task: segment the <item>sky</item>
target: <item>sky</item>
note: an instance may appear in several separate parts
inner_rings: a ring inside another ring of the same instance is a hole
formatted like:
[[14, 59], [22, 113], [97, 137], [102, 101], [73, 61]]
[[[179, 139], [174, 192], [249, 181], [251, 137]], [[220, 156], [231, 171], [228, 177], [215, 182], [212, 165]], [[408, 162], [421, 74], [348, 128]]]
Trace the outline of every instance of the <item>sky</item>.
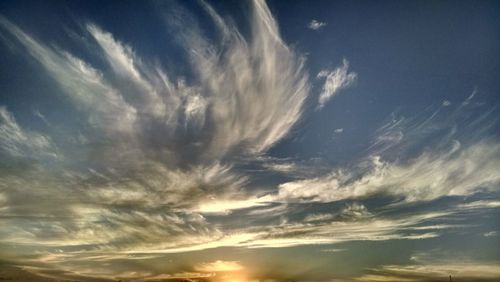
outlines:
[[0, 278], [17, 281], [54, 281], [58, 279], [85, 281], [365, 281], [450, 281], [498, 281], [500, 277], [500, 5], [499, 1], [266, 1], [8, 1], [0, 1]]

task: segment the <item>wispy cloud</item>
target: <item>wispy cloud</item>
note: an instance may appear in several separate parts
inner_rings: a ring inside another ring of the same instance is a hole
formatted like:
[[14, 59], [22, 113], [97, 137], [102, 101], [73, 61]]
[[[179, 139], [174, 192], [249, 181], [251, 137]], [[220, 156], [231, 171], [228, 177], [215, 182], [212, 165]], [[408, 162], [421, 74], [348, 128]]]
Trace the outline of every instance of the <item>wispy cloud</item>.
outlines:
[[16, 121], [13, 115], [4, 107], [0, 107], [0, 156], [6, 161], [12, 158], [22, 158], [24, 159], [29, 158], [33, 159], [48, 158], [58, 158], [57, 151], [55, 145], [49, 136], [36, 132], [23, 129]]
[[[53, 167], [21, 168], [1, 176], [1, 207], [6, 216], [3, 220], [8, 227], [0, 231], [1, 244], [20, 244], [51, 249], [81, 246], [111, 251], [131, 251], [155, 248], [170, 249], [216, 242], [225, 233], [221, 227], [209, 224], [202, 214], [223, 214], [238, 209], [263, 205], [253, 194], [245, 189], [247, 177], [234, 171], [231, 160], [238, 157], [257, 158], [286, 136], [301, 116], [303, 105], [310, 88], [303, 58], [283, 42], [276, 23], [264, 1], [253, 1], [249, 22], [252, 34], [244, 37], [235, 25], [222, 19], [207, 3], [201, 3], [222, 41], [210, 41], [194, 26], [184, 26], [179, 36], [192, 77], [188, 79], [168, 72], [151, 58], [143, 58], [134, 49], [94, 23], [84, 24], [82, 30], [74, 31], [87, 40], [87, 60], [81, 59], [49, 42], [45, 42], [29, 34], [4, 17], [0, 17], [0, 31], [17, 42], [26, 56], [40, 65], [81, 118], [83, 125], [75, 130], [78, 136], [52, 136], [23, 129], [5, 108], [0, 108], [0, 149], [3, 155], [33, 157], [57, 153], [66, 158], [65, 162]], [[38, 217], [36, 224], [28, 219]], [[66, 140], [84, 140], [84, 142], [71, 142]]]
[[385, 162], [379, 157], [372, 157], [371, 166], [360, 178], [358, 170], [355, 174], [342, 170], [336, 171], [326, 176], [284, 183], [279, 186], [279, 191], [275, 198], [284, 201], [308, 201], [329, 202], [364, 197], [380, 193], [403, 197], [407, 202], [433, 200], [443, 196], [462, 195], [468, 195], [481, 190], [496, 187], [500, 182], [500, 177], [496, 172], [500, 167], [500, 146], [496, 144], [485, 143], [475, 145], [457, 152], [453, 148], [449, 151], [438, 154], [434, 152], [425, 152], [413, 160], [402, 163]]
[[229, 272], [243, 270], [244, 268], [239, 262], [235, 261], [226, 261], [218, 260], [213, 262], [207, 263], [202, 263], [198, 265], [194, 266], [195, 270], [202, 272]]
[[372, 272], [354, 280], [356, 281], [432, 281], [440, 279], [445, 279], [451, 275], [453, 280], [458, 279], [468, 281], [494, 281], [500, 277], [500, 268], [497, 263], [490, 261], [484, 261], [465, 259], [437, 259], [424, 254], [411, 257], [415, 264], [405, 265], [386, 265], [370, 271]]
[[308, 28], [314, 30], [318, 30], [326, 26], [327, 24], [326, 22], [322, 22], [314, 19], [310, 21], [308, 25]]
[[[395, 116], [375, 133], [373, 144], [359, 163], [333, 167], [293, 157], [280, 159], [267, 156], [273, 146], [289, 135], [302, 117], [303, 106], [310, 93], [310, 84], [303, 57], [282, 41], [277, 24], [264, 1], [258, 0], [250, 4], [249, 32], [242, 33], [233, 22], [224, 18], [205, 2], [200, 4], [212, 22], [216, 39], [211, 39], [194, 24], [180, 24], [177, 41], [186, 52], [175, 62], [188, 66], [187, 78], [175, 73], [96, 24], [86, 23], [72, 35], [86, 39], [81, 58], [20, 28], [0, 15], [0, 40], [20, 46], [18, 53], [42, 66], [43, 76], [53, 82], [64, 101], [69, 103], [78, 119], [69, 132], [55, 131], [62, 122], [34, 112], [47, 126], [42, 130], [22, 125], [23, 118], [0, 106], [0, 222], [0, 259], [27, 266], [29, 270], [58, 277], [153, 280], [186, 278], [224, 281], [216, 272], [245, 272], [247, 265], [235, 258], [201, 259], [189, 264], [180, 261], [172, 270], [133, 262], [120, 267], [109, 267], [110, 262], [160, 259], [167, 254], [227, 247], [250, 248], [270, 248], [342, 243], [358, 241], [421, 240], [438, 237], [449, 229], [468, 226], [448, 223], [444, 220], [459, 213], [476, 213], [498, 208], [498, 201], [481, 199], [468, 201], [439, 211], [419, 209], [418, 202], [429, 202], [444, 197], [497, 191], [500, 180], [500, 146], [496, 140], [484, 138], [496, 112], [486, 113], [477, 119], [466, 117], [462, 128], [454, 125], [458, 114], [453, 113], [440, 123], [438, 110], [420, 120]], [[323, 70], [316, 77], [325, 80], [317, 102], [321, 109], [342, 90], [354, 84], [358, 74], [349, 70], [349, 62], [345, 60], [335, 70]], [[366, 199], [373, 195], [390, 197], [391, 205], [382, 204], [385, 211], [372, 207]], [[391, 209], [408, 208], [410, 202], [417, 211], [390, 213]], [[323, 28], [327, 23], [314, 20], [308, 26], [315, 30]], [[463, 138], [460, 129], [471, 134], [472, 138]], [[442, 106], [451, 111], [454, 105], [443, 102]], [[338, 128], [329, 134], [341, 134], [345, 129]], [[477, 91], [460, 106], [466, 107]], [[433, 140], [423, 147], [422, 139]], [[388, 266], [383, 271], [399, 272]], [[325, 253], [344, 249], [328, 248]], [[133, 263], [137, 270], [126, 269]]]
[[283, 224], [278, 225], [238, 229], [209, 241], [185, 246], [157, 249], [138, 249], [130, 253], [172, 253], [201, 250], [228, 246], [254, 248], [275, 248], [305, 245], [332, 244], [353, 241], [374, 241], [397, 240], [417, 240], [438, 237], [439, 233], [429, 231], [434, 229], [431, 225], [427, 229], [423, 227], [419, 230], [411, 230], [415, 226], [424, 226], [431, 221], [449, 215], [449, 213], [435, 212], [409, 215], [405, 218], [381, 218], [359, 217], [352, 220], [331, 220], [336, 217], [324, 218], [317, 220]]
[[349, 72], [349, 62], [345, 59], [343, 59], [342, 65], [333, 70], [328, 70], [326, 69], [319, 72], [317, 76], [318, 79], [324, 79], [325, 81], [322, 90], [318, 99], [319, 106], [317, 107], [321, 108], [336, 95], [340, 92], [339, 91], [353, 85], [357, 78], [357, 74], [354, 72]]
[[445, 107], [447, 107], [451, 105], [451, 102], [449, 100], [445, 100], [442, 102], [442, 106]]
[[292, 172], [296, 172], [294, 171], [298, 170], [298, 166], [296, 163], [292, 162], [268, 162], [263, 164], [264, 166], [265, 167], [273, 171], [287, 173]]
[[[431, 109], [420, 116], [409, 118], [392, 116], [391, 120], [380, 127], [373, 138], [373, 145], [366, 151], [367, 157], [356, 165], [346, 168], [340, 167], [322, 175], [286, 182], [279, 185], [277, 194], [268, 196], [278, 201], [291, 202], [333, 202], [348, 199], [355, 199], [378, 195], [390, 195], [406, 202], [430, 201], [446, 196], [471, 195], [481, 191], [496, 191], [500, 182], [500, 178], [496, 172], [500, 169], [500, 146], [497, 141], [486, 137], [498, 120], [494, 110], [485, 110], [471, 117], [460, 105], [450, 113], [441, 114], [440, 109]], [[434, 146], [428, 147], [429, 142]]]
[[495, 237], [500, 235], [500, 232], [496, 231], [491, 231], [484, 233], [483, 236], [486, 237]]
[[[251, 22], [252, 34], [247, 40], [240, 34], [236, 27], [222, 21], [213, 9], [205, 5], [219, 32], [225, 39], [222, 43], [216, 44], [208, 41], [196, 29], [184, 32], [190, 62], [199, 84], [188, 85], [182, 78], [175, 79], [160, 67], [148, 64], [135, 53], [131, 47], [117, 40], [109, 33], [104, 31], [94, 24], [88, 24], [87, 29], [114, 73], [103, 73], [89, 64], [62, 50], [45, 45], [21, 30], [5, 18], [0, 19], [2, 26], [19, 40], [27, 49], [29, 54], [43, 66], [73, 101], [78, 109], [83, 110], [90, 124], [109, 138], [117, 139], [127, 147], [125, 151], [142, 153], [153, 145], [153, 155], [167, 158], [186, 159], [182, 154], [194, 150], [206, 161], [222, 158], [230, 153], [254, 154], [263, 152], [285, 136], [300, 117], [303, 103], [309, 92], [307, 75], [303, 68], [303, 58], [293, 52], [280, 38], [277, 26], [264, 2], [255, 0]], [[162, 132], [161, 140], [154, 139], [158, 132]], [[118, 84], [112, 78], [113, 74], [119, 78]], [[184, 125], [184, 130], [178, 130], [179, 125]], [[185, 144], [177, 144], [178, 140]]]

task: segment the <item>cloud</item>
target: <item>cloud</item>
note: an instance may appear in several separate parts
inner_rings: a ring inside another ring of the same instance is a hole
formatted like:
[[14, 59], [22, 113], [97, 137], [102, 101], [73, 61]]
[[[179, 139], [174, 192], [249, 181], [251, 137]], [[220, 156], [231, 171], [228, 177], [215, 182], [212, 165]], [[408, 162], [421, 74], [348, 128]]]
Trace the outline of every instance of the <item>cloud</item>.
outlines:
[[262, 165], [266, 168], [273, 171], [285, 173], [289, 173], [297, 171], [299, 168], [297, 164], [293, 162], [267, 162]]
[[322, 177], [294, 181], [280, 184], [278, 194], [274, 196], [277, 201], [306, 201], [329, 202], [366, 197], [375, 194], [387, 194], [402, 197], [406, 202], [423, 201], [430, 201], [444, 196], [463, 195], [469, 195], [484, 189], [495, 189], [500, 182], [500, 177], [496, 172], [500, 167], [500, 144], [481, 143], [457, 152], [453, 150], [439, 154], [432, 152], [425, 152], [412, 160], [402, 163], [395, 163], [385, 162], [379, 157], [372, 157], [371, 162], [371, 168], [364, 172], [361, 176], [342, 170], [337, 171]]
[[53, 142], [49, 136], [33, 131], [26, 130], [20, 127], [20, 126], [16, 121], [13, 115], [4, 107], [0, 107], [0, 156], [3, 156], [4, 161], [14, 158], [19, 159], [19, 158], [24, 159], [56, 159], [58, 159], [57, 150]]
[[495, 208], [500, 207], [500, 201], [486, 200], [478, 200], [480, 201], [475, 201], [459, 205], [459, 208], [467, 210], [481, 209], [490, 208]]
[[[4, 213], [3, 221], [8, 226], [0, 231], [0, 237], [4, 243], [61, 248], [72, 246], [93, 246], [110, 251], [177, 247], [187, 244], [196, 244], [214, 240], [223, 234], [219, 227], [212, 225], [200, 214], [196, 211], [200, 202], [209, 201], [213, 198], [226, 198], [234, 194], [241, 197], [240, 189], [243, 179], [236, 177], [226, 166], [196, 167], [189, 171], [171, 171], [160, 165], [152, 167], [150, 164], [138, 171], [128, 171], [127, 177], [110, 174], [102, 175], [90, 170], [87, 174], [71, 174], [67, 171], [61, 176], [53, 176], [49, 171], [42, 169], [20, 171], [18, 175], [3, 176], [0, 184], [2, 199], [1, 208]], [[66, 191], [71, 186], [71, 194]]]
[[327, 24], [326, 22], [322, 22], [314, 19], [310, 21], [308, 25], [308, 28], [314, 30], [318, 30], [326, 26]]
[[500, 180], [497, 172], [500, 168], [500, 145], [497, 140], [488, 137], [498, 119], [494, 110], [482, 111], [472, 117], [459, 106], [450, 113], [441, 114], [440, 109], [432, 109], [412, 118], [399, 117], [395, 114], [377, 130], [373, 138], [373, 143], [367, 150], [367, 156], [358, 163], [346, 168], [339, 167], [329, 172], [282, 183], [278, 187], [277, 193], [268, 197], [280, 202], [332, 202], [350, 199], [359, 199], [377, 195], [389, 195], [405, 202], [432, 201], [441, 197], [471, 195], [481, 191], [497, 191]]
[[354, 218], [358, 219], [359, 218], [363, 218], [372, 216], [372, 215], [364, 205], [359, 203], [354, 202], [347, 205], [347, 206], [342, 209], [341, 214], [342, 217], [350, 218]]
[[311, 214], [305, 217], [304, 220], [306, 222], [310, 222], [325, 221], [333, 219], [335, 216], [334, 214], [328, 213], [322, 213], [320, 214]]
[[[137, 249], [129, 253], [175, 253], [225, 247], [270, 248], [275, 248], [310, 245], [335, 244], [352, 241], [374, 241], [397, 240], [419, 240], [438, 237], [439, 233], [428, 231], [435, 229], [432, 225], [427, 225], [428, 222], [444, 217], [451, 213], [430, 212], [426, 213], [408, 215], [404, 218], [358, 218], [358, 220], [329, 220], [325, 218], [320, 220], [289, 223], [251, 228], [236, 229], [215, 239], [186, 246], [158, 249]], [[421, 226], [420, 230], [412, 230], [416, 226]]]
[[492, 237], [499, 236], [500, 234], [500, 232], [496, 231], [489, 231], [491, 232], [487, 232], [482, 235], [485, 237]]
[[[173, 113], [180, 102], [176, 98], [164, 92], [167, 85], [154, 85], [152, 81], [161, 79], [159, 71], [154, 78], [154, 68], [142, 64], [141, 59], [137, 57], [131, 47], [124, 44], [114, 39], [111, 34], [102, 30], [94, 24], [88, 24], [87, 29], [102, 50], [107, 61], [117, 75], [126, 81], [132, 82], [132, 87], [133, 93], [127, 93], [126, 89], [121, 89], [121, 96], [126, 98], [129, 96], [134, 95], [135, 108], [140, 111], [140, 115], [151, 115], [157, 118], [166, 118], [168, 112]], [[142, 73], [148, 73], [152, 76], [149, 81]], [[159, 93], [164, 93], [168, 95], [162, 97]]]
[[356, 220], [371, 217], [372, 215], [364, 205], [356, 202], [348, 203], [338, 212], [336, 213], [316, 213], [307, 215], [304, 219], [305, 222], [309, 222], [328, 221], [334, 220], [334, 219], [343, 221]]
[[156, 64], [149, 64], [138, 56], [131, 47], [115, 39], [113, 35], [94, 24], [87, 24], [87, 30], [97, 45], [97, 50], [111, 67], [112, 73], [99, 71], [90, 64], [60, 49], [49, 47], [25, 33], [5, 18], [0, 19], [2, 27], [13, 35], [27, 49], [28, 53], [44, 67], [78, 109], [82, 111], [96, 132], [125, 147], [120, 150], [133, 154], [127, 158], [137, 158], [146, 153], [148, 158], [157, 158], [174, 162], [189, 159], [193, 162], [220, 159], [234, 153], [243, 155], [263, 153], [286, 135], [301, 116], [303, 103], [309, 92], [308, 76], [303, 69], [303, 58], [293, 52], [280, 38], [277, 25], [264, 2], [254, 1], [250, 21], [252, 34], [245, 39], [234, 26], [223, 21], [217, 13], [207, 5], [203, 5], [216, 24], [216, 31], [226, 39], [221, 42], [211, 43], [197, 30], [184, 27], [185, 31], [179, 35], [189, 51], [186, 55], [192, 68], [195, 84], [189, 84], [182, 78], [175, 79]]
[[250, 166], [257, 166], [257, 170], [266, 173], [271, 173], [277, 175], [282, 175], [287, 177], [296, 179], [318, 174], [320, 172], [328, 171], [330, 167], [320, 158], [301, 159], [296, 157], [288, 158], [279, 158], [266, 155], [264, 155], [254, 159], [246, 159], [245, 163]]
[[351, 86], [355, 82], [357, 78], [357, 74], [354, 72], [349, 72], [349, 62], [344, 58], [342, 65], [332, 71], [330, 70], [323, 70], [318, 73], [317, 78], [325, 79], [324, 86], [323, 84], [322, 90], [318, 99], [319, 108], [321, 108], [330, 100], [341, 90]]
[[[126, 269], [130, 261], [159, 259], [165, 254], [212, 249], [220, 247], [264, 248], [341, 243], [355, 241], [418, 240], [437, 237], [446, 230], [457, 226], [440, 222], [457, 210], [415, 212], [396, 215], [381, 214], [361, 201], [371, 195], [387, 194], [407, 202], [430, 201], [444, 196], [465, 195], [497, 189], [500, 147], [494, 140], [455, 141], [448, 148], [440, 143], [437, 149], [418, 151], [413, 157], [390, 158], [386, 150], [397, 152], [402, 144], [416, 142], [435, 125], [434, 115], [420, 123], [408, 126], [407, 119], [396, 119], [378, 132], [372, 154], [357, 166], [325, 169], [314, 162], [267, 158], [264, 154], [288, 135], [300, 119], [310, 88], [303, 58], [283, 42], [276, 23], [264, 1], [254, 1], [250, 15], [250, 33], [243, 35], [233, 23], [224, 19], [206, 3], [201, 4], [215, 27], [214, 38], [207, 38], [206, 33], [184, 22], [177, 35], [181, 49], [187, 51], [178, 63], [188, 65], [188, 78], [169, 70], [152, 58], [142, 56], [133, 46], [93, 23], [83, 24], [83, 29], [75, 32], [87, 42], [80, 58], [21, 29], [4, 17], [0, 17], [0, 30], [16, 41], [25, 57], [38, 63], [43, 70], [42, 75], [54, 82], [61, 97], [69, 102], [79, 122], [50, 120], [50, 128], [66, 125], [74, 130], [61, 133], [56, 130], [38, 131], [21, 125], [6, 108], [0, 107], [0, 157], [8, 156], [9, 168], [0, 172], [0, 206], [2, 225], [0, 232], [1, 258], [29, 267], [32, 271], [67, 277], [94, 277], [138, 279], [212, 278], [208, 272], [243, 271], [243, 264], [237, 261], [193, 262], [191, 268], [178, 265], [176, 269], [165, 269], [140, 263], [134, 264], [137, 270]], [[332, 71], [326, 69], [317, 75], [326, 81], [318, 101], [321, 108], [340, 91], [355, 82], [357, 75], [348, 71], [349, 63], [344, 59], [343, 65]], [[462, 212], [498, 207], [496, 202], [483, 200], [462, 204]], [[309, 202], [329, 203], [355, 199], [330, 209], [316, 211]], [[36, 160], [33, 165], [19, 165], [10, 159], [21, 159]], [[260, 176], [274, 179], [261, 188]], [[122, 261], [124, 268], [107, 265], [114, 261]], [[49, 159], [51, 165], [37, 165]], [[316, 22], [319, 29], [326, 23]]]
[[201, 203], [196, 211], [205, 214], [228, 214], [235, 210], [253, 207], [253, 208], [261, 206], [266, 206], [270, 203], [267, 203], [258, 198], [250, 198], [246, 199], [239, 200], [229, 199], [226, 200], [222, 199], [210, 199]]
[[[299, 118], [302, 110], [302, 105], [309, 91], [307, 76], [303, 70], [303, 59], [295, 55], [281, 40], [276, 23], [263, 1], [256, 1], [253, 8], [252, 33], [252, 39], [247, 42], [243, 40], [241, 35], [235, 31], [235, 27], [225, 25], [222, 30], [226, 39], [223, 49], [227, 55], [220, 58], [216, 53], [208, 52], [214, 47], [202, 45], [198, 47], [194, 44], [196, 52], [193, 52], [192, 63], [197, 66], [201, 81], [206, 83], [206, 90], [213, 95], [212, 106], [216, 137], [210, 146], [213, 151], [226, 151], [228, 147], [233, 147], [242, 143], [247, 144], [246, 148], [252, 152], [262, 152], [279, 140], [284, 137]], [[226, 30], [232, 31], [232, 33], [224, 32]]]
[[[82, 24], [83, 30], [71, 31], [87, 41], [81, 58], [53, 44], [31, 35], [4, 17], [0, 17], [0, 31], [18, 44], [23, 58], [38, 63], [44, 76], [58, 87], [57, 93], [70, 104], [80, 123], [70, 124], [71, 131], [61, 132], [56, 129], [67, 121], [51, 120], [51, 130], [42, 133], [24, 129], [4, 107], [0, 108], [0, 149], [2, 156], [42, 159], [58, 155], [53, 166], [18, 167], [0, 174], [0, 206], [4, 227], [0, 232], [0, 247], [15, 245], [42, 248], [49, 254], [35, 261], [39, 269], [51, 269], [57, 265], [60, 270], [76, 274], [109, 277], [125, 276], [148, 277], [144, 272], [131, 273], [98, 267], [94, 264], [103, 254], [130, 253], [138, 251], [203, 249], [238, 242], [249, 235], [244, 233], [235, 237], [225, 232], [227, 227], [209, 223], [205, 216], [223, 215], [239, 209], [264, 207], [268, 205], [246, 188], [248, 178], [234, 170], [234, 159], [247, 158], [254, 161], [287, 135], [301, 117], [304, 102], [309, 94], [310, 88], [303, 58], [283, 42], [276, 23], [264, 1], [254, 1], [249, 19], [251, 33], [244, 37], [230, 21], [225, 21], [206, 3], [201, 4], [214, 24], [215, 34], [224, 40], [211, 40], [193, 25], [185, 25], [178, 34], [180, 47], [186, 50], [184, 63], [190, 71], [188, 79], [172, 72], [151, 58], [143, 57], [130, 45], [93, 23]], [[2, 253], [2, 258], [27, 264], [22, 251]], [[281, 165], [281, 170], [292, 169], [291, 165]], [[79, 266], [86, 259], [87, 268]]]
[[435, 256], [431, 257], [427, 255], [417, 256], [411, 257], [416, 264], [406, 265], [387, 265], [371, 270], [369, 274], [366, 274], [354, 280], [357, 281], [431, 281], [445, 279], [451, 275], [453, 280], [458, 279], [465, 281], [496, 281], [500, 276], [500, 268], [497, 263], [490, 261], [482, 261], [466, 259], [457, 260], [449, 259], [436, 259]]
[[196, 271], [205, 272], [230, 272], [243, 270], [244, 268], [239, 262], [235, 261], [226, 261], [218, 260], [213, 262], [207, 263], [203, 263], [199, 264], [194, 267]]
[[478, 91], [477, 87], [475, 87], [472, 93], [471, 92], [471, 96], [470, 94], [467, 99], [462, 102], [462, 106], [466, 106], [469, 105], [473, 98], [477, 95]]
[[98, 128], [109, 135], [123, 133], [130, 133], [133, 129], [133, 124], [136, 119], [136, 109], [126, 103], [119, 93], [103, 78], [102, 73], [98, 71], [83, 61], [64, 51], [47, 47], [25, 33], [5, 18], [0, 17], [0, 25], [7, 30], [18, 39], [21, 44], [27, 49], [28, 53], [46, 69], [48, 73], [58, 84], [79, 109], [88, 115], [88, 121], [91, 126]]
[[442, 106], [445, 107], [447, 107], [451, 105], [451, 102], [449, 100], [445, 100], [442, 102]]
[[162, 274], [149, 277], [145, 278], [142, 279], [145, 281], [180, 281], [178, 280], [185, 281], [191, 281], [196, 282], [202, 280], [203, 282], [203, 278], [207, 278], [215, 276], [214, 273], [207, 273], [187, 272], [179, 272], [181, 273], [166, 274]]

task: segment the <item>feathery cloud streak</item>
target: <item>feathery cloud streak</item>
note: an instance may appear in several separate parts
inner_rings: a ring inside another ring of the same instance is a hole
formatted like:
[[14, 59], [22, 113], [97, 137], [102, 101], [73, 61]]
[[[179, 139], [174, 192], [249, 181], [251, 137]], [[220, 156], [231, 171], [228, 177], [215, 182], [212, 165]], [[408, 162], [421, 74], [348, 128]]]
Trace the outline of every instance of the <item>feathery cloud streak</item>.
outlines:
[[349, 62], [345, 59], [343, 59], [342, 65], [331, 71], [329, 70], [323, 70], [318, 73], [317, 78], [325, 80], [322, 90], [318, 99], [319, 106], [317, 107], [321, 108], [336, 95], [337, 95], [339, 91], [346, 88], [350, 86], [355, 82], [357, 78], [357, 74], [354, 72], [349, 72]]
[[[146, 249], [161, 246], [166, 249], [184, 244], [190, 245], [213, 240], [223, 234], [219, 227], [211, 226], [198, 211], [207, 209], [206, 201], [244, 200], [248, 193], [244, 189], [246, 177], [233, 172], [231, 158], [239, 156], [256, 156], [263, 153], [288, 134], [301, 115], [303, 103], [309, 92], [308, 76], [303, 68], [303, 58], [288, 47], [281, 39], [277, 25], [264, 1], [251, 2], [250, 36], [244, 37], [233, 24], [225, 22], [208, 4], [202, 4], [223, 41], [215, 44], [194, 27], [186, 27], [181, 35], [193, 76], [188, 80], [170, 74], [160, 66], [140, 57], [133, 49], [96, 25], [89, 22], [80, 33], [89, 40], [89, 55], [98, 54], [94, 61], [102, 60], [109, 68], [98, 69], [93, 63], [85, 61], [56, 46], [41, 41], [30, 35], [5, 18], [0, 17], [0, 31], [12, 38], [26, 51], [27, 57], [38, 62], [85, 121], [85, 130], [80, 131], [77, 144], [63, 143], [68, 139], [56, 138], [23, 129], [5, 108], [0, 109], [1, 154], [12, 158], [31, 157], [46, 161], [47, 155], [59, 156], [65, 160], [50, 168], [40, 165], [18, 168], [11, 173], [1, 175], [1, 208], [6, 214], [0, 234], [2, 244], [22, 244], [54, 248], [64, 246], [84, 246], [114, 250]], [[31, 218], [38, 218], [38, 223], [32, 223]]]

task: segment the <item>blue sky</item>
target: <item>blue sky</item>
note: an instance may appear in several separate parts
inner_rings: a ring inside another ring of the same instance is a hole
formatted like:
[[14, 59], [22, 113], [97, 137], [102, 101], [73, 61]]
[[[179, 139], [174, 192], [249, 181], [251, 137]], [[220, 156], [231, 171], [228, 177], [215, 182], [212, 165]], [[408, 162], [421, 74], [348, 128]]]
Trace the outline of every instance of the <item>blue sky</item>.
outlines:
[[465, 281], [494, 281], [500, 279], [500, 185], [499, 100], [500, 84], [500, 6], [494, 1], [151, 1], [55, 1], [48, 3], [29, 1], [3, 1], [0, 5], [0, 265], [0, 275], [32, 279], [77, 279], [85, 281], [133, 280], [137, 281], [375, 281], [445, 281], [450, 274]]

